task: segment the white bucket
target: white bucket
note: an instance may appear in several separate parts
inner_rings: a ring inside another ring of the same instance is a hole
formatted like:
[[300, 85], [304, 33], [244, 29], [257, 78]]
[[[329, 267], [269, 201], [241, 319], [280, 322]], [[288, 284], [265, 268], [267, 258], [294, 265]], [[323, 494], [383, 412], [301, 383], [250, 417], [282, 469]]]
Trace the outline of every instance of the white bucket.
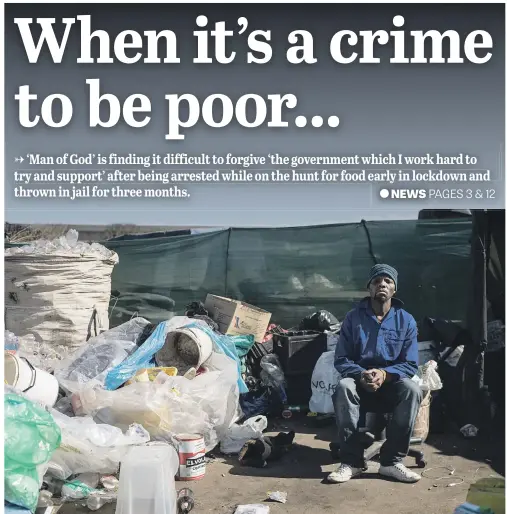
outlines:
[[58, 396], [59, 386], [57, 379], [50, 374], [31, 365], [27, 359], [5, 352], [4, 355], [4, 379], [7, 384], [23, 392], [27, 397], [33, 401], [42, 403], [52, 408], [56, 402]]
[[178, 375], [183, 375], [192, 367], [198, 370], [211, 356], [213, 349], [213, 343], [210, 337], [202, 330], [195, 328], [183, 327], [172, 331], [167, 334], [164, 346], [156, 353], [155, 358], [157, 365], [161, 367], [175, 366], [178, 370]]
[[203, 436], [196, 434], [179, 434], [174, 437], [178, 443], [179, 463], [179, 471], [177, 479], [181, 481], [193, 481], [202, 479], [205, 474], [205, 456], [206, 450]]

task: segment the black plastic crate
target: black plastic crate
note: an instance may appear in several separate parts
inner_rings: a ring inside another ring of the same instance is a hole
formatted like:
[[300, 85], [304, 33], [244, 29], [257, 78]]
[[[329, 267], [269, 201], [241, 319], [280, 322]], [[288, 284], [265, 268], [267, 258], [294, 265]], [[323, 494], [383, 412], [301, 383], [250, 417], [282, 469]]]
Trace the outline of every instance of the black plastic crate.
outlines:
[[303, 405], [308, 406], [310, 400], [312, 395], [311, 384], [311, 374], [300, 374], [296, 375], [290, 375], [286, 376], [288, 405]]
[[298, 332], [290, 332], [280, 335], [274, 335], [273, 340], [273, 351], [279, 358], [283, 370], [286, 375], [311, 374], [319, 358], [323, 352], [327, 351], [327, 345], [328, 335], [324, 333], [303, 331]]

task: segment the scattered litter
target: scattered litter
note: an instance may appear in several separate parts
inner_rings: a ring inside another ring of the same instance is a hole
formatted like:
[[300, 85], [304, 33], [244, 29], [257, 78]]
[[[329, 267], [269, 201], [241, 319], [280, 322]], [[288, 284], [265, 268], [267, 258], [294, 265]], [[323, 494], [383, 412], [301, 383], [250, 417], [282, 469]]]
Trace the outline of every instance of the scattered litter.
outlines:
[[494, 514], [494, 511], [487, 507], [482, 507], [466, 502], [466, 503], [459, 505], [454, 512], [454, 514]]
[[16, 335], [11, 332], [7, 330], [5, 330], [4, 337], [4, 348], [5, 352], [12, 354], [16, 354], [18, 352], [20, 344], [19, 339]]
[[101, 477], [100, 482], [105, 490], [109, 491], [109, 492], [113, 491], [117, 491], [119, 486], [119, 481], [116, 477], [112, 475], [107, 475], [109, 476], [105, 476]]
[[184, 488], [179, 491], [178, 490], [177, 501], [178, 514], [188, 514], [194, 507], [194, 494], [192, 490], [188, 488]]
[[[464, 478], [455, 475], [455, 468], [448, 466], [435, 466], [437, 467], [428, 468], [424, 470], [420, 475], [424, 477], [435, 481], [448, 480], [455, 480], [450, 483], [445, 485], [445, 487], [452, 487], [463, 484], [465, 482]], [[436, 469], [444, 469], [448, 471], [447, 475], [437, 476], [429, 476], [429, 472]], [[440, 486], [437, 484], [433, 484], [434, 489]], [[456, 482], [457, 479], [460, 482]]]
[[221, 452], [227, 455], [239, 453], [243, 447], [249, 440], [261, 438], [263, 432], [267, 427], [268, 424], [266, 416], [258, 416], [247, 419], [242, 425], [235, 424], [231, 425], [227, 431], [224, 438], [221, 440], [220, 445]]
[[45, 508], [53, 506], [54, 504], [52, 499], [53, 495], [50, 491], [46, 490], [41, 490], [39, 496], [37, 505], [37, 509], [41, 508]]
[[236, 509], [234, 514], [269, 514], [270, 510], [269, 505], [257, 504], [249, 504], [245, 505], [238, 505]]
[[423, 477], [434, 480], [438, 480], [442, 477], [437, 475], [437, 477], [429, 475], [429, 472], [436, 469], [443, 469], [448, 471], [448, 472], [445, 476], [445, 477], [454, 475], [455, 471], [455, 468], [451, 466], [435, 466], [437, 467], [433, 467], [425, 469], [421, 474]]
[[466, 438], [473, 438], [477, 436], [479, 431], [478, 428], [471, 424], [467, 424], [460, 428], [460, 430], [461, 434]]
[[110, 492], [96, 491], [91, 494], [87, 499], [86, 505], [88, 509], [94, 511], [99, 510], [103, 506], [108, 503], [114, 503], [117, 499], [117, 494]]
[[83, 473], [74, 480], [65, 484], [62, 488], [61, 496], [64, 501], [73, 500], [79, 500], [88, 498], [92, 493], [97, 492], [97, 487], [99, 483], [100, 475], [97, 473]]
[[266, 467], [268, 462], [279, 460], [286, 453], [292, 449], [295, 436], [295, 432], [291, 431], [287, 433], [282, 432], [273, 437], [269, 436], [265, 436], [255, 440], [251, 440], [245, 443], [238, 456], [239, 462], [244, 466], [260, 468]]
[[[49, 344], [42, 342], [38, 342], [33, 334], [27, 334], [23, 336], [8, 335], [13, 333], [6, 330], [5, 338], [9, 337], [9, 342], [4, 343], [5, 350], [9, 353], [28, 360], [34, 367], [51, 372], [60, 361], [70, 354], [69, 346], [61, 345], [56, 342]], [[14, 337], [16, 337], [18, 347], [16, 352], [8, 349], [14, 347]]]
[[268, 492], [268, 500], [270, 500], [276, 502], [285, 504], [287, 501], [287, 496], [288, 496], [286, 492], [276, 491], [274, 492]]

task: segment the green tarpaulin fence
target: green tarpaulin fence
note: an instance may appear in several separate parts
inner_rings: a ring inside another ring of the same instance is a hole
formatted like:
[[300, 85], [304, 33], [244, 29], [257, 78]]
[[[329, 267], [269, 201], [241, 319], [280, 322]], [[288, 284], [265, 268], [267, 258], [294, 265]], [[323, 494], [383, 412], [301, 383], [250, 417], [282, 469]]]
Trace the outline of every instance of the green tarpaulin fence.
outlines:
[[406, 309], [418, 319], [428, 316], [457, 320], [465, 318], [471, 283], [470, 246], [472, 222], [467, 219], [448, 220], [391, 221], [312, 227], [269, 229], [231, 229], [196, 235], [176, 235], [172, 237], [126, 239], [119, 241], [110, 241], [102, 243], [119, 254], [119, 263], [115, 268], [112, 279], [111, 324], [115, 326], [129, 319], [136, 313], [154, 322], [165, 320], [173, 314], [183, 314], [187, 304], [193, 301], [204, 301], [207, 292], [242, 300], [274, 313], [272, 320], [287, 328], [296, 325], [304, 316], [325, 308], [341, 319], [366, 292], [366, 279], [370, 267], [376, 262], [386, 262], [396, 267], [400, 274], [398, 295], [405, 303]]

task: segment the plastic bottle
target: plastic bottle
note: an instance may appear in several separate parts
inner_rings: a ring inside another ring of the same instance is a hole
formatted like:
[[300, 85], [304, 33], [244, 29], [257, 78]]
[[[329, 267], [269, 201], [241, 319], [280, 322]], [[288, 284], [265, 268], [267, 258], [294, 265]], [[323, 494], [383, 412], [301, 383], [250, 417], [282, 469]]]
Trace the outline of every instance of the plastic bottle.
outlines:
[[282, 417], [286, 419], [288, 419], [292, 417], [293, 413], [304, 413], [309, 411], [309, 410], [308, 406], [304, 405], [295, 405], [291, 406], [285, 406], [283, 411], [282, 412]]
[[94, 493], [88, 497], [87, 502], [87, 506], [89, 510], [95, 511], [100, 509], [104, 505], [108, 503], [113, 503], [117, 498], [117, 493]]
[[50, 491], [46, 490], [41, 490], [39, 496], [37, 506], [37, 508], [43, 508], [50, 507], [54, 505], [52, 498], [53, 494]]
[[16, 335], [11, 332], [6, 330], [4, 334], [4, 348], [5, 352], [7, 352], [11, 354], [15, 354], [18, 352], [20, 344], [19, 343], [19, 339]]
[[469, 503], [464, 503], [457, 507], [453, 514], [495, 514], [492, 510], [486, 507], [482, 507]]
[[193, 509], [194, 505], [194, 494], [192, 490], [188, 488], [183, 488], [178, 492], [177, 499], [177, 505], [179, 514], [187, 514]]

